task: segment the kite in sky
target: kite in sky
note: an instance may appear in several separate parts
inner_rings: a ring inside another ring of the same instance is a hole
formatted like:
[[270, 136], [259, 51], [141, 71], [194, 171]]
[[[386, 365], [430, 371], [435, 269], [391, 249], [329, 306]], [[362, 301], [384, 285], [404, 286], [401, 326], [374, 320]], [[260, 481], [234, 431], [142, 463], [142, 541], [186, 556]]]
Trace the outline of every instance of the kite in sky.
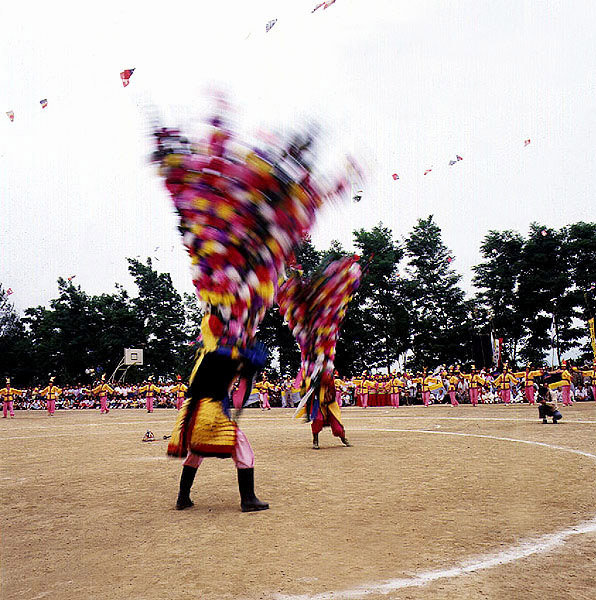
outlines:
[[6, 112], [6, 113], [12, 123], [14, 120], [14, 113], [15, 112], [11, 111]]
[[432, 171], [432, 167], [430, 168], [425, 170], [424, 175], [426, 175]]
[[70, 283], [76, 276], [76, 273], [75, 275], [72, 275], [67, 278], [67, 279]]
[[449, 166], [451, 166], [464, 159], [461, 156], [457, 155], [456, 156], [456, 160], [450, 160], [449, 162]]
[[524, 142], [524, 147], [528, 146], [531, 142], [531, 140], [530, 139], [526, 139]]
[[323, 7], [324, 10], [330, 6], [335, 3], [336, 0], [328, 0], [324, 2], [321, 2], [315, 6], [315, 8], [310, 12], [313, 13], [319, 9], [319, 8]]
[[43, 99], [39, 101], [42, 108], [43, 109], [45, 109], [47, 107], [48, 103], [47, 99]]
[[359, 192], [358, 190], [354, 196], [353, 195], [353, 200], [354, 202], [358, 202], [361, 200], [363, 191], [362, 193], [361, 189]]
[[394, 180], [398, 180], [399, 179], [399, 175], [396, 173], [395, 172], [392, 176]]
[[266, 25], [266, 32], [269, 32], [276, 23], [277, 21], [277, 19], [271, 19]]
[[12, 295], [14, 293], [12, 289], [13, 288], [8, 288], [7, 291], [7, 295]]
[[121, 72], [120, 76], [122, 80], [123, 87], [125, 87], [129, 85], [130, 81], [129, 81], [131, 77], [135, 70], [134, 68], [132, 69], [127, 69]]

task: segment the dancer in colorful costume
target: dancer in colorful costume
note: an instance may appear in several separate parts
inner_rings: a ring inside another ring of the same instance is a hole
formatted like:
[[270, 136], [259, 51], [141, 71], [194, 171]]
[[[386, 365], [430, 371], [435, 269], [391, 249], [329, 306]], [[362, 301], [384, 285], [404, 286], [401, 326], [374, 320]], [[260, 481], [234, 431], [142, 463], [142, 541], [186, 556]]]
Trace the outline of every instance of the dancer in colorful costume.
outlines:
[[46, 398], [46, 407], [48, 412], [48, 416], [53, 416], [55, 412], [55, 403], [58, 398], [62, 392], [62, 389], [54, 385], [55, 377], [51, 376], [48, 385], [39, 393]]
[[522, 380], [526, 398], [531, 406], [535, 404], [535, 395], [534, 378], [544, 375], [542, 370], [531, 370], [531, 365], [526, 365], [525, 371], [523, 372], [514, 373], [514, 377]]
[[95, 395], [99, 395], [100, 401], [100, 414], [107, 414], [109, 410], [107, 398], [108, 394], [114, 394], [114, 389], [109, 386], [105, 381], [105, 374], [102, 374], [101, 383], [90, 391]]
[[171, 392], [174, 392], [176, 395], [176, 406], [177, 410], [180, 410], [185, 400], [185, 395], [189, 388], [182, 382], [182, 377], [179, 375], [177, 375], [177, 384], [171, 388]]
[[254, 454], [246, 437], [231, 414], [230, 397], [234, 384], [239, 383], [231, 401], [240, 410], [248, 398], [255, 378], [266, 362], [266, 351], [256, 343], [257, 329], [266, 312], [273, 304], [284, 267], [303, 236], [313, 224], [315, 213], [325, 200], [350, 188], [346, 177], [328, 190], [316, 181], [307, 159], [314, 139], [309, 134], [295, 136], [284, 147], [263, 149], [244, 145], [225, 127], [220, 117], [211, 120], [212, 131], [208, 138], [192, 146], [174, 130], [160, 129], [155, 131], [157, 150], [154, 155], [180, 218], [179, 228], [192, 261], [192, 278], [204, 313], [198, 350], [189, 385], [189, 397], [180, 410], [168, 447], [169, 456], [185, 457], [176, 508], [181, 510], [191, 506], [190, 491], [197, 469], [205, 457], [232, 458], [236, 464], [242, 512], [266, 510], [270, 506], [256, 497], [254, 490]]
[[159, 394], [162, 390], [153, 383], [154, 378], [151, 374], [146, 381], [145, 385], [141, 386], [138, 391], [143, 394], [145, 394], [146, 404], [146, 409], [148, 413], [152, 413], [154, 409], [153, 408], [155, 394]]
[[298, 272], [290, 276], [281, 287], [278, 296], [280, 312], [285, 318], [301, 349], [301, 363], [302, 399], [296, 411], [295, 417], [304, 416], [311, 425], [314, 449], [319, 449], [319, 434], [324, 426], [330, 426], [334, 436], [339, 437], [344, 445], [349, 446], [341, 420], [340, 410], [336, 400], [336, 393], [334, 381], [334, 368], [335, 350], [340, 326], [351, 298], [359, 286], [361, 275], [358, 255], [331, 262], [322, 272], [316, 274], [309, 280], [303, 280]]
[[486, 385], [486, 381], [481, 375], [477, 373], [475, 366], [476, 365], [472, 365], [470, 374], [459, 373], [462, 378], [468, 381], [469, 389], [469, 396], [472, 406], [477, 406], [479, 397], [479, 393], [482, 386]]
[[3, 400], [3, 418], [7, 418], [9, 412], [11, 418], [15, 418], [13, 404], [15, 396], [21, 396], [25, 391], [17, 389], [11, 387], [10, 378], [6, 378], [6, 384], [5, 388], [0, 389], [0, 396]]
[[509, 405], [511, 401], [511, 385], [517, 385], [518, 381], [510, 371], [508, 365], [504, 365], [502, 373], [494, 380], [494, 385], [499, 389], [501, 398], [505, 405]]

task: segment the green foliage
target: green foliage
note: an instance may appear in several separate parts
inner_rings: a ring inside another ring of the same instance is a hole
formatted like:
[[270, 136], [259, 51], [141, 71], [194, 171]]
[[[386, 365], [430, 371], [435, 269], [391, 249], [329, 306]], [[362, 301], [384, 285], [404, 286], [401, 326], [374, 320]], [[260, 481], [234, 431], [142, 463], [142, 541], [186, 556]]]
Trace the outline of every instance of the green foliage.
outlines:
[[432, 367], [442, 364], [450, 364], [456, 361], [465, 362], [471, 359], [471, 343], [472, 324], [469, 317], [471, 304], [465, 300], [463, 291], [458, 285], [461, 278], [451, 267], [450, 254], [441, 237], [441, 231], [431, 215], [426, 219], [419, 219], [417, 224], [406, 241], [406, 251], [410, 281], [407, 289], [412, 321], [412, 335], [410, 347], [413, 354], [411, 366], [418, 368], [425, 366]]

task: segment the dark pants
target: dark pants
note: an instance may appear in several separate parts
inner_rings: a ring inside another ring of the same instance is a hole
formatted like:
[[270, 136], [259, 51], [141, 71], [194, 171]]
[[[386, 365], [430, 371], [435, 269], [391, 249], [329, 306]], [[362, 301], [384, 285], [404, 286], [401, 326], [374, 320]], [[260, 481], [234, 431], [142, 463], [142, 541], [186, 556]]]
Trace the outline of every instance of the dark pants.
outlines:
[[562, 415], [559, 411], [555, 411], [551, 414], [549, 414], [549, 407], [541, 405], [537, 408], [539, 409], [539, 417], [544, 420], [549, 416], [553, 417], [552, 418], [554, 423], [562, 419]]

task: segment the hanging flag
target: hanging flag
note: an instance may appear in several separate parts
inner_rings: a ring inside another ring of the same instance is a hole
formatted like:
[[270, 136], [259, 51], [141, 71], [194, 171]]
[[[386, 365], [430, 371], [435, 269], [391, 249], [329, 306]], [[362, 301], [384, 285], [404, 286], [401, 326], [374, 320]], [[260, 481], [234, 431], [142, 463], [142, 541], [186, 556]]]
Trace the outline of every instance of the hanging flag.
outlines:
[[43, 109], [45, 109], [47, 107], [48, 103], [47, 99], [43, 99], [39, 101], [42, 108]]
[[596, 360], [596, 338], [595, 329], [594, 318], [592, 318], [588, 320], [589, 327], [591, 340], [591, 343], [593, 351], [594, 360]]
[[425, 170], [424, 175], [426, 175], [432, 171], [432, 168], [428, 168], [430, 169]]
[[127, 69], [121, 72], [120, 76], [122, 80], [123, 87], [125, 87], [129, 85], [129, 81], [131, 77], [135, 70], [134, 68], [132, 69]]
[[531, 142], [531, 140], [530, 139], [526, 139], [524, 142], [524, 147], [528, 146]]
[[12, 289], [13, 288], [8, 288], [7, 291], [7, 295], [12, 295], [14, 293]]
[[6, 113], [12, 123], [14, 120], [14, 113], [15, 112], [11, 111], [6, 112]]
[[266, 32], [269, 32], [274, 25], [276, 24], [277, 20], [278, 19], [271, 19], [266, 25]]
[[395, 172], [392, 176], [394, 180], [398, 180], [399, 179], [399, 175], [396, 173]]

